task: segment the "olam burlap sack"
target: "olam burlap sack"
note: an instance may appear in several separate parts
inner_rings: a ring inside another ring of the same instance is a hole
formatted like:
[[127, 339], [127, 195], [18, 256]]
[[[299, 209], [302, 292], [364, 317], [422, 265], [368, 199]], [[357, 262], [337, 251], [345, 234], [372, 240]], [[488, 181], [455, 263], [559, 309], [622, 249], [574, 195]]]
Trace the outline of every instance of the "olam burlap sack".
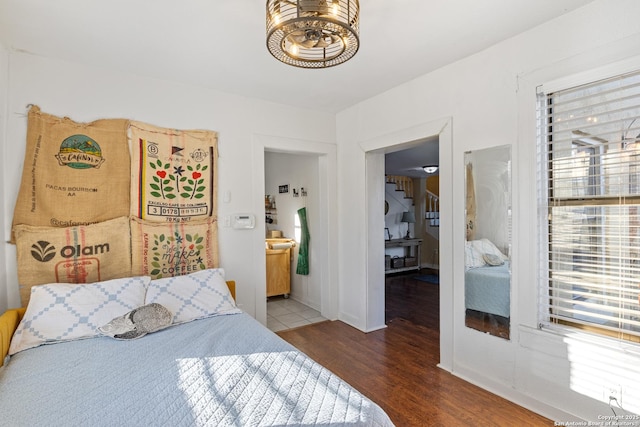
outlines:
[[[89, 224], [128, 215], [130, 207], [129, 201], [130, 189], [130, 160], [127, 136], [128, 119], [108, 119], [85, 123], [77, 123], [68, 118], [62, 118], [40, 112], [40, 107], [34, 106], [29, 110], [25, 158], [18, 198], [14, 211], [13, 226], [20, 224], [53, 227], [64, 227]], [[15, 238], [12, 230], [11, 242], [15, 244]]]
[[218, 267], [219, 258], [218, 253], [217, 228], [217, 221], [211, 218], [187, 223], [161, 223], [151, 222], [132, 217], [131, 222], [132, 262], [132, 275], [149, 276], [154, 279], [184, 275], [200, 270]]
[[61, 228], [20, 225], [15, 226], [18, 273], [22, 306], [27, 306], [31, 286], [52, 283], [89, 283], [131, 276], [131, 241], [128, 216], [91, 225]]
[[162, 128], [139, 122], [131, 121], [128, 133], [131, 150], [131, 216], [155, 222], [185, 222], [204, 219], [208, 217], [216, 217], [217, 207], [217, 132], [202, 130], [178, 130]]

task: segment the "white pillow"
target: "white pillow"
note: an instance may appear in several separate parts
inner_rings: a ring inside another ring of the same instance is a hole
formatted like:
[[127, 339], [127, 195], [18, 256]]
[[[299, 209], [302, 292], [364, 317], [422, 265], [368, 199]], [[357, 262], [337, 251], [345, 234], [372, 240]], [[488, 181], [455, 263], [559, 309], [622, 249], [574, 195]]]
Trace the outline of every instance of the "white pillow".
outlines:
[[483, 254], [474, 247], [473, 242], [467, 241], [465, 244], [465, 265], [466, 269], [481, 267], [486, 265], [486, 264], [483, 258]]
[[483, 255], [483, 259], [487, 265], [492, 266], [500, 266], [504, 264], [506, 262], [499, 256], [494, 254], [488, 253], [484, 253]]
[[65, 284], [59, 283], [36, 286], [32, 286], [30, 298], [25, 314], [12, 339], [9, 351], [11, 355], [23, 350], [46, 344], [99, 336], [98, 328], [115, 317], [123, 315], [144, 304], [145, 292], [151, 278], [142, 276], [110, 280], [88, 284]]
[[225, 281], [223, 268], [202, 270], [186, 275], [163, 278], [151, 281], [148, 288], [144, 304], [158, 303], [164, 306], [173, 313], [173, 324], [188, 322], [197, 319], [219, 315], [240, 313]]
[[499, 257], [505, 261], [509, 258], [501, 252], [496, 246], [493, 242], [486, 238], [478, 240], [474, 240], [472, 243], [475, 249], [482, 254], [487, 254], [494, 255]]

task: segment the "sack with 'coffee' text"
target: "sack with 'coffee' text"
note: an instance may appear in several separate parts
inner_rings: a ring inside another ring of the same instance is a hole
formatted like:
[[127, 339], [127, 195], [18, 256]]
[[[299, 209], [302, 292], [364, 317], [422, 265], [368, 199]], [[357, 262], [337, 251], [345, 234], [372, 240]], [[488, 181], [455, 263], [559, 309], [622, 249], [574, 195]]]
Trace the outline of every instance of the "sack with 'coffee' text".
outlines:
[[132, 217], [131, 222], [132, 268], [133, 275], [148, 276], [154, 279], [184, 275], [201, 270], [219, 267], [219, 261], [217, 237], [217, 221], [212, 219], [182, 223], [163, 223], [151, 222]]

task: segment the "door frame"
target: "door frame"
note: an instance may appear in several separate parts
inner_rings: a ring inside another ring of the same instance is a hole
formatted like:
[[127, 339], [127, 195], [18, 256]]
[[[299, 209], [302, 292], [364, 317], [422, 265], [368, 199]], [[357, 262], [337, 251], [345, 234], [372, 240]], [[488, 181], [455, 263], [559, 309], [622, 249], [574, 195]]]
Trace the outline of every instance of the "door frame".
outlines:
[[[253, 210], [258, 218], [265, 218], [264, 194], [265, 188], [265, 170], [264, 165], [265, 151], [275, 151], [290, 154], [316, 155], [318, 160], [319, 186], [318, 192], [319, 202], [319, 234], [313, 238], [314, 251], [318, 254], [318, 265], [315, 269], [320, 276], [321, 296], [321, 315], [330, 320], [336, 320], [338, 316], [338, 261], [336, 252], [329, 249], [338, 245], [337, 220], [337, 146], [333, 144], [260, 134], [254, 134], [252, 144], [252, 170], [254, 170], [252, 188], [254, 205]], [[257, 262], [256, 268], [261, 268], [261, 278], [255, 285], [255, 318], [266, 326], [267, 316], [266, 291], [266, 256], [264, 242], [266, 227], [264, 221], [257, 221], [256, 228], [260, 231], [255, 234], [252, 244], [253, 257]]]
[[366, 326], [384, 324], [384, 243], [381, 230], [384, 230], [384, 213], [382, 208], [376, 208], [380, 199], [384, 200], [384, 153], [414, 146], [424, 139], [435, 137], [439, 138], [440, 198], [440, 238], [439, 243], [440, 265], [440, 361], [439, 366], [449, 371], [453, 368], [454, 314], [453, 219], [453, 191], [454, 183], [452, 117], [445, 117], [363, 141], [359, 145], [365, 153], [366, 165], [365, 177], [367, 235]]

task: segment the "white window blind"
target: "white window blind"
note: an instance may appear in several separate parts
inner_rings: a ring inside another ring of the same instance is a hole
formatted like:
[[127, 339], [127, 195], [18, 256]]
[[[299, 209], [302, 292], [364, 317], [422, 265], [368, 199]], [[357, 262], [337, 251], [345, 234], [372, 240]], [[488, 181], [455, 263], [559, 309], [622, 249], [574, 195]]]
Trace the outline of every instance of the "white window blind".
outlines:
[[640, 332], [640, 71], [581, 86], [539, 95], [540, 181], [540, 204], [545, 218], [541, 223], [541, 259], [546, 260], [542, 269], [542, 323], [558, 323], [579, 327], [587, 326], [590, 330], [637, 342]]

